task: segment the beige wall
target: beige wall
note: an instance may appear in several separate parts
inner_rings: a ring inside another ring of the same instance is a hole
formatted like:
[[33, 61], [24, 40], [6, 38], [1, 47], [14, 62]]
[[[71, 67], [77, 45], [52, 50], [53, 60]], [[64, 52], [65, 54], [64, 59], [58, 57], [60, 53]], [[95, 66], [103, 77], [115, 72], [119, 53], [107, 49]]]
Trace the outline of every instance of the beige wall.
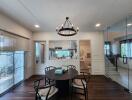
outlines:
[[[27, 60], [26, 63], [27, 61], [25, 68], [25, 78], [27, 78], [31, 76], [32, 74], [33, 76], [33, 68], [32, 64], [33, 58], [32, 60], [33, 57], [32, 56], [33, 52], [32, 54], [33, 50], [33, 48], [32, 43], [33, 45], [32, 36], [32, 32], [22, 26], [6, 16], [0, 13], [0, 29], [2, 29], [16, 34], [24, 37], [29, 38], [29, 45], [28, 46], [30, 47], [27, 47], [29, 51], [27, 52], [26, 59]], [[20, 44], [21, 46], [21, 43]], [[23, 46], [23, 43], [22, 44]]]
[[80, 61], [79, 52], [78, 53], [78, 59], [70, 60], [49, 60], [48, 54], [49, 50], [48, 51], [49, 45], [49, 41], [52, 40], [77, 40], [78, 50], [76, 51], [79, 51], [79, 45], [79, 40], [90, 40], [91, 42], [91, 52], [92, 56], [91, 58], [92, 64], [91, 68], [92, 66], [92, 74], [99, 75], [99, 74], [104, 75], [104, 53], [103, 44], [104, 42], [103, 37], [103, 33], [95, 32], [84, 32], [86, 33], [82, 32], [81, 34], [81, 32], [74, 36], [68, 37], [59, 36], [56, 32], [46, 32], [44, 33], [34, 33], [33, 36], [33, 40], [40, 41], [46, 41], [46, 53], [45, 62], [44, 64], [40, 64], [36, 66], [35, 67], [35, 74], [44, 74], [44, 69], [46, 66], [53, 65], [57, 67], [58, 66], [72, 64], [76, 66], [77, 66], [78, 71], [80, 71]]

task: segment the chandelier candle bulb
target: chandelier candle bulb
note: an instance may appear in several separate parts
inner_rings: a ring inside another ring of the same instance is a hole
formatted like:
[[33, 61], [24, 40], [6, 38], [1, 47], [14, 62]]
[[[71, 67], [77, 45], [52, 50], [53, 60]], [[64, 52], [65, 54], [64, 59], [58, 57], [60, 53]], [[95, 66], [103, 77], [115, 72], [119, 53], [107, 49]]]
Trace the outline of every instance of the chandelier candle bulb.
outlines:
[[41, 27], [37, 24], [35, 24], [34, 27], [38, 28]]
[[77, 31], [79, 31], [79, 27], [77, 27]]
[[100, 27], [101, 25], [102, 24], [98, 23], [94, 26], [96, 27]]
[[56, 27], [56, 31], [58, 31], [58, 27]]

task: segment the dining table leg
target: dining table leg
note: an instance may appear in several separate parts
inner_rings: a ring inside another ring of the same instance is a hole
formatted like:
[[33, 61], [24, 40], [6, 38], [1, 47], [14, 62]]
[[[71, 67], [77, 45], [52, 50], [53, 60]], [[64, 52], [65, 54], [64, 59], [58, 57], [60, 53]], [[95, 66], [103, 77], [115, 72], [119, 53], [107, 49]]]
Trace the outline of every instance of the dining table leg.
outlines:
[[57, 80], [56, 83], [56, 87], [57, 87], [59, 91], [58, 92], [58, 96], [61, 97], [67, 97], [69, 94], [69, 80]]

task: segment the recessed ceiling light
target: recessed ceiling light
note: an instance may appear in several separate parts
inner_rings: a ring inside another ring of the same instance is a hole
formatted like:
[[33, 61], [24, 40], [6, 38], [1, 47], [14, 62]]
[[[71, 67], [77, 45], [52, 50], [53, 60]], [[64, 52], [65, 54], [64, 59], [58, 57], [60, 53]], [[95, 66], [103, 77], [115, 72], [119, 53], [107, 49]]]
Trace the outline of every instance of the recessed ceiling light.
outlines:
[[127, 26], [132, 26], [132, 23], [128, 23]]
[[96, 27], [100, 27], [101, 25], [102, 24], [98, 23], [94, 26]]
[[33, 25], [37, 28], [41, 27], [40, 26], [36, 24], [37, 25]]

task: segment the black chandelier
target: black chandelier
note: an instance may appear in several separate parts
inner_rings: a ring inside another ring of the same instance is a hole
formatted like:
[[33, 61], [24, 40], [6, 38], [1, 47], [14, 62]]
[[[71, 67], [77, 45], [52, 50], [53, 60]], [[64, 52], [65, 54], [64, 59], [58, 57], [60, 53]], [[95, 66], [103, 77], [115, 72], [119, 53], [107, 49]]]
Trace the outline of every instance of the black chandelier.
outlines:
[[72, 36], [76, 34], [78, 34], [76, 33], [80, 30], [79, 29], [77, 26], [76, 30], [73, 25], [73, 23], [72, 25], [69, 19], [69, 17], [66, 17], [66, 21], [63, 23], [65, 24], [63, 24], [59, 27], [56, 28], [57, 33], [62, 36]]

